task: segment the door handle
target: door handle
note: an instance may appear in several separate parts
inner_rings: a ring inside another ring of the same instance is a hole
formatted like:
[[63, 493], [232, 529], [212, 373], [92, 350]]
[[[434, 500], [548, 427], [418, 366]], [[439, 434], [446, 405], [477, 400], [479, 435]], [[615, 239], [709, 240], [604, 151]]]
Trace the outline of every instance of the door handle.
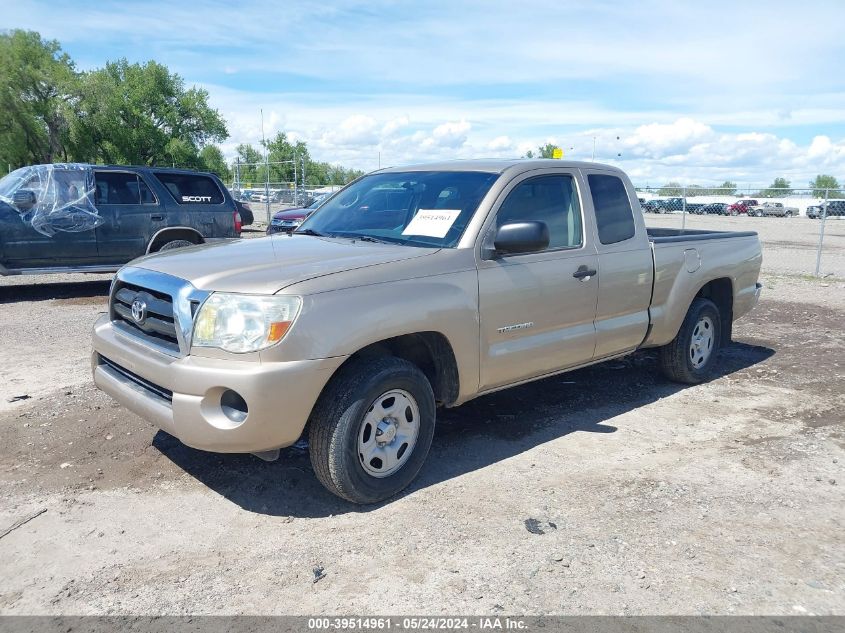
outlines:
[[151, 220], [157, 221], [161, 221], [165, 219], [165, 216], [162, 214], [152, 214], [151, 216]]
[[587, 265], [582, 265], [573, 273], [573, 277], [582, 281], [588, 280], [592, 277], [597, 275], [597, 271], [594, 269], [590, 269]]

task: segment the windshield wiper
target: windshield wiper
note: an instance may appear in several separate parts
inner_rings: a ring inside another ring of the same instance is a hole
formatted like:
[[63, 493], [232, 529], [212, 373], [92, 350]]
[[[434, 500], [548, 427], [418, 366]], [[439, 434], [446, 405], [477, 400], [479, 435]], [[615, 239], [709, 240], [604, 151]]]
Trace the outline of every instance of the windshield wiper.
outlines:
[[394, 243], [384, 239], [381, 239], [366, 235], [351, 235], [350, 238], [354, 240], [358, 240], [368, 242], [385, 244]]
[[387, 238], [381, 238], [363, 234], [345, 232], [341, 233], [338, 233], [333, 236], [353, 240], [357, 240], [374, 243], [391, 244], [401, 243], [400, 241]]
[[312, 230], [314, 229], [306, 228], [307, 229], [293, 231], [294, 234], [300, 235], [304, 235], [320, 237], [325, 237], [328, 235]]

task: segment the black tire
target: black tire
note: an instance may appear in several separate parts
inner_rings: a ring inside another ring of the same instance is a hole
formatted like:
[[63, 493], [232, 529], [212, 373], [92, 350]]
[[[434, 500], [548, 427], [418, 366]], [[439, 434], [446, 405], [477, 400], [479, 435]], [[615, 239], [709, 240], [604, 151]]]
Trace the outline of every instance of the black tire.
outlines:
[[158, 250], [159, 252], [164, 251], [196, 245], [192, 242], [187, 240], [172, 240], [162, 245]]
[[[698, 384], [710, 378], [717, 363], [717, 358], [721, 343], [721, 322], [719, 310], [712, 301], [702, 298], [696, 298], [689, 309], [677, 335], [673, 341], [659, 349], [659, 361], [661, 370], [666, 377], [676, 382], [691, 384]], [[713, 329], [713, 337], [709, 356], [703, 364], [696, 368], [691, 358], [691, 348], [693, 336], [697, 326], [704, 317], [708, 317]]]
[[[311, 415], [309, 429], [309, 449], [312, 466], [318, 479], [329, 491], [346, 500], [360, 504], [376, 503], [395, 495], [409, 485], [419, 472], [429, 452], [435, 428], [436, 406], [431, 385], [421, 370], [408, 361], [389, 356], [352, 361], [334, 376], [321, 395]], [[396, 472], [381, 478], [371, 475], [365, 470], [358, 452], [358, 438], [367, 413], [379, 397], [393, 389], [402, 389], [414, 397], [420, 415], [417, 439], [410, 456]]]

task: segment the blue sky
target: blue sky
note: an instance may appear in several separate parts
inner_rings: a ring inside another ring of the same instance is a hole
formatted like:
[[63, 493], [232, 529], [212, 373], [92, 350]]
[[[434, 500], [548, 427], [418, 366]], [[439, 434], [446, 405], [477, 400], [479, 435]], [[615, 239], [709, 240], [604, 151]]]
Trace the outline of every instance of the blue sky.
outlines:
[[446, 1], [228, 2], [65, 2], [21, 1], [4, 7], [4, 27], [33, 29], [59, 41], [84, 70], [123, 56], [134, 62], [155, 59], [210, 92], [211, 102], [227, 119], [231, 136], [223, 148], [230, 156], [238, 143], [260, 141], [260, 111], [263, 107], [267, 136], [280, 129], [307, 142], [318, 159], [365, 169], [383, 165], [439, 159], [521, 155], [528, 149], [549, 141], [563, 147], [569, 159], [590, 159], [595, 136], [597, 160], [620, 164], [640, 183], [660, 184], [668, 179], [705, 184], [730, 178], [744, 185], [764, 185], [783, 175], [801, 187], [816, 173], [831, 173], [845, 181], [845, 3], [840, 0], [792, 2], [644, 0], [638, 2], [578, 0], [551, 2]]

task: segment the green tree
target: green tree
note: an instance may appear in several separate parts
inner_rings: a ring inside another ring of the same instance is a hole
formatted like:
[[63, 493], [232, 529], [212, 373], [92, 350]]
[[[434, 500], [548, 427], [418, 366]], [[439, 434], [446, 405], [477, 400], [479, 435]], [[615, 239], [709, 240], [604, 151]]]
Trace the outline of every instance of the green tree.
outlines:
[[254, 187], [258, 181], [257, 176], [257, 168], [256, 163], [263, 162], [263, 155], [254, 147], [250, 144], [239, 144], [236, 149], [236, 158], [235, 165], [236, 173], [239, 177], [242, 186], [248, 183]]
[[809, 185], [813, 190], [813, 197], [824, 198], [827, 190], [828, 193], [828, 197], [835, 198], [842, 197], [841, 191], [839, 189], [840, 186], [837, 179], [831, 175], [818, 174], [814, 180], [809, 183]]
[[538, 147], [536, 153], [532, 150], [528, 150], [524, 156], [524, 158], [542, 158], [549, 159], [553, 158], [553, 152], [558, 147], [551, 143], [546, 143], [545, 145]]
[[783, 177], [777, 177], [769, 187], [759, 192], [759, 196], [768, 198], [783, 197], [791, 195], [793, 191], [791, 187], [791, 183]]
[[181, 77], [155, 61], [139, 64], [122, 59], [115, 62], [108, 62], [104, 68], [92, 71], [84, 76], [78, 117], [73, 136], [79, 153], [88, 155], [99, 162], [126, 164], [200, 166], [199, 150], [207, 143], [223, 141], [228, 135], [225, 124], [218, 111], [208, 106], [208, 92], [195, 87], [186, 88]]
[[70, 160], [77, 158], [68, 152], [69, 126], [79, 94], [79, 76], [69, 56], [63, 52], [58, 42], [43, 40], [37, 32], [15, 30], [0, 34], [0, 109], [3, 113], [0, 123], [0, 164], [10, 164], [16, 167], [28, 164]]
[[731, 181], [727, 180], [713, 190], [713, 195], [727, 195], [732, 196], [736, 194], [737, 188], [737, 184]]
[[658, 195], [662, 196], [673, 197], [678, 197], [683, 195], [683, 186], [679, 183], [674, 181], [670, 181], [662, 186], [658, 191]]
[[199, 157], [202, 169], [216, 174], [226, 183], [231, 183], [231, 170], [227, 164], [220, 148], [214, 145], [206, 145], [200, 152]]
[[[267, 142], [268, 162], [282, 164], [270, 164], [270, 182], [294, 182], [295, 177], [301, 184], [302, 174], [302, 167], [305, 163], [306, 171], [311, 159], [306, 145], [303, 141], [291, 142], [284, 132], [278, 132], [275, 137]], [[263, 167], [259, 176], [263, 178]]]

